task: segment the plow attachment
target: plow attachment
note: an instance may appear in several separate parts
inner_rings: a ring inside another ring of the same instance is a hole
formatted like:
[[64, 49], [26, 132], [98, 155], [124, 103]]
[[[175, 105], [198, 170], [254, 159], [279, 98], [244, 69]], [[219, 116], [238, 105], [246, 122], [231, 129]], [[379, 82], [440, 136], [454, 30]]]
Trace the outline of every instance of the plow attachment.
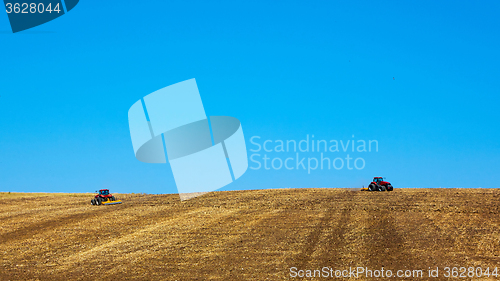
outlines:
[[117, 204], [121, 204], [122, 202], [121, 200], [117, 200], [115, 201], [108, 201], [102, 202], [102, 205], [110, 205]]

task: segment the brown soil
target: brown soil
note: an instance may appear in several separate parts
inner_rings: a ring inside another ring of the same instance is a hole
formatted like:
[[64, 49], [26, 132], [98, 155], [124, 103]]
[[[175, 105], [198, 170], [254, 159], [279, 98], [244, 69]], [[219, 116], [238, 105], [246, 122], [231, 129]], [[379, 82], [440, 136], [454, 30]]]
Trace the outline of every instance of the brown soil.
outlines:
[[[108, 280], [290, 280], [290, 268], [307, 269], [366, 267], [373, 270], [384, 268], [392, 271], [422, 269], [425, 281], [429, 268], [439, 267], [440, 277], [432, 280], [444, 280], [444, 267], [465, 267], [500, 268], [500, 189], [396, 189], [392, 192], [362, 192], [345, 189], [281, 189], [273, 190], [214, 192], [181, 203], [178, 195], [153, 195], [135, 194], [119, 195], [124, 204], [108, 206], [90, 206], [91, 195], [0, 197], [0, 280], [86, 280], [99, 278]], [[480, 278], [480, 280], [499, 280], [500, 277]], [[321, 278], [305, 278], [301, 280], [320, 280]], [[367, 279], [361, 275], [357, 280]]]

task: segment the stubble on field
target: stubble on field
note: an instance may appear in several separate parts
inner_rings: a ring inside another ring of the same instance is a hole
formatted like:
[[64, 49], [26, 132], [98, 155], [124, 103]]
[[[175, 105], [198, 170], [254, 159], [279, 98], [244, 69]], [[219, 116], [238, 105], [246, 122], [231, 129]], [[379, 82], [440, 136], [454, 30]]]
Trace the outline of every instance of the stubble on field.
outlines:
[[290, 268], [307, 269], [365, 267], [376, 269], [423, 269], [426, 273], [429, 267], [462, 266], [500, 267], [500, 189], [396, 189], [392, 192], [362, 192], [345, 189], [279, 189], [270, 190], [215, 192], [181, 202], [178, 195], [119, 194], [123, 204], [108, 206], [90, 206], [91, 195], [79, 194], [0, 196], [0, 280], [87, 280], [93, 278], [108, 280], [290, 280]]

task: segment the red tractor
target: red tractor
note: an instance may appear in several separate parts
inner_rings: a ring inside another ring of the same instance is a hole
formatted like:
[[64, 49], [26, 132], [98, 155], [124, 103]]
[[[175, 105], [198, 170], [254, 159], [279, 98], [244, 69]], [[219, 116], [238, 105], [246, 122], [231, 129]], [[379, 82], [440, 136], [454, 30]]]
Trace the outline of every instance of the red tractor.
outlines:
[[111, 194], [110, 194], [108, 189], [101, 189], [95, 197], [91, 200], [91, 204], [94, 205], [105, 205], [118, 204], [123, 203], [119, 200], [115, 200], [117, 199]]
[[367, 188], [363, 188], [362, 190], [369, 191], [393, 191], [393, 187], [390, 182], [384, 181], [382, 177], [374, 177], [372, 182], [371, 182]]

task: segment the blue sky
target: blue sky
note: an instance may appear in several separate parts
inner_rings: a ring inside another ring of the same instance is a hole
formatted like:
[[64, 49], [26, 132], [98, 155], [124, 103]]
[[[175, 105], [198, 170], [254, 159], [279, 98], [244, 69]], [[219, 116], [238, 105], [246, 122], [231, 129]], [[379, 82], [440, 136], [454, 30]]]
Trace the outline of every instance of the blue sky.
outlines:
[[[135, 159], [128, 129], [127, 112], [131, 105], [145, 95], [172, 84], [192, 78], [196, 78], [207, 115], [226, 115], [236, 117], [241, 121], [248, 149], [255, 149], [249, 139], [259, 135], [262, 140], [301, 140], [313, 135], [315, 139], [338, 140], [362, 139], [379, 141], [379, 152], [355, 153], [350, 157], [362, 157], [366, 163], [365, 169], [317, 170], [250, 170], [223, 190], [292, 187], [355, 187], [368, 184], [372, 176], [384, 176], [396, 187], [498, 187], [500, 145], [499, 114], [500, 40], [499, 2], [495, 1], [356, 1], [186, 1], [110, 2], [82, 0], [72, 11], [56, 20], [23, 32], [12, 34], [6, 12], [0, 14], [0, 191], [51, 192], [91, 192], [102, 187], [117, 192], [171, 193], [177, 190], [169, 165], [147, 164]], [[284, 159], [295, 154], [270, 152], [267, 157]], [[305, 153], [301, 157], [320, 157], [317, 153]], [[342, 152], [328, 156], [345, 158], [347, 154]]]

